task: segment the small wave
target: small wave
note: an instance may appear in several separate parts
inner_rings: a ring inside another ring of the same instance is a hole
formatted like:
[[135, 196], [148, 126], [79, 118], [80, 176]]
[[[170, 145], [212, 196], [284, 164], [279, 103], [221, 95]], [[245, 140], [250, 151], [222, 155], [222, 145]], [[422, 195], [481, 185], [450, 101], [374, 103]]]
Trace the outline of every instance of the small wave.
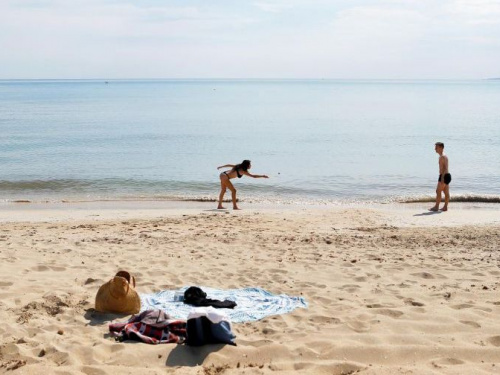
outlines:
[[[148, 197], [140, 196], [128, 196], [126, 197], [111, 197], [107, 198], [103, 197], [97, 197], [93, 198], [89, 197], [83, 198], [64, 198], [60, 199], [56, 198], [50, 199], [2, 199], [0, 202], [7, 203], [67, 203], [69, 204], [76, 203], [121, 202], [203, 202], [207, 202], [209, 203], [218, 202], [218, 198], [202, 197], [169, 196], [152, 196]], [[229, 203], [233, 201], [230, 199], [224, 199], [223, 203]], [[243, 200], [237, 199], [237, 203]]]
[[[204, 198], [179, 198], [175, 199], [175, 200], [187, 202], [218, 202], [218, 199], [214, 198], [202, 197]], [[231, 202], [231, 200], [226, 199], [222, 201], [225, 202]], [[237, 201], [239, 201], [238, 199]]]
[[47, 191], [60, 191], [68, 189], [79, 189], [87, 187], [91, 187], [95, 185], [91, 180], [63, 179], [51, 179], [47, 180], [26, 180], [16, 181], [0, 180], [0, 191]]
[[[450, 202], [469, 203], [500, 203], [500, 196], [486, 195], [481, 195], [467, 194], [465, 195], [458, 195], [450, 197]], [[408, 197], [397, 200], [398, 203], [430, 203], [435, 202], [435, 196], [421, 196], [419, 197]]]

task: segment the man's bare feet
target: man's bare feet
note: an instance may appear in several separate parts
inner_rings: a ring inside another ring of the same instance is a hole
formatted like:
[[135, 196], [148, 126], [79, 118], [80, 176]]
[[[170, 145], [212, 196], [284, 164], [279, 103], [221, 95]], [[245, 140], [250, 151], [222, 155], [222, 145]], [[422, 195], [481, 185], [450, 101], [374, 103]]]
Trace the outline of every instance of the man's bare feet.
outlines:
[[430, 207], [429, 211], [436, 212], [440, 209], [439, 208], [435, 206], [431, 208]]
[[241, 210], [241, 209], [237, 207], [233, 207], [233, 210]]
[[226, 209], [226, 208], [222, 206], [218, 206], [217, 209]]
[[446, 212], [448, 210], [446, 206], [445, 206], [439, 210], [442, 210], [440, 211]]

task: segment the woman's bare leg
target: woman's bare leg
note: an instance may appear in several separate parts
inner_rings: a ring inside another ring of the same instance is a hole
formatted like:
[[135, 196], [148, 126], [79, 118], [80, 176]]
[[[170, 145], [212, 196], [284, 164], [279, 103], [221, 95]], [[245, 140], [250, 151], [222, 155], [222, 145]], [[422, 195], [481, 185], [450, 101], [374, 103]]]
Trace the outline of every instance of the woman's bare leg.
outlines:
[[223, 199], [226, 191], [226, 184], [225, 180], [227, 180], [227, 177], [222, 177], [222, 176], [220, 177], [221, 183], [221, 191], [219, 197], [219, 201], [217, 209], [223, 209], [226, 208], [222, 206]]
[[226, 186], [230, 189], [232, 196], [233, 209], [235, 210], [239, 210], [238, 206], [237, 205], [236, 190], [231, 182], [228, 179]]
[[239, 206], [238, 208], [236, 201], [237, 203], [236, 194], [236, 190], [235, 188], [232, 192], [232, 196], [233, 208], [235, 210], [239, 210]]

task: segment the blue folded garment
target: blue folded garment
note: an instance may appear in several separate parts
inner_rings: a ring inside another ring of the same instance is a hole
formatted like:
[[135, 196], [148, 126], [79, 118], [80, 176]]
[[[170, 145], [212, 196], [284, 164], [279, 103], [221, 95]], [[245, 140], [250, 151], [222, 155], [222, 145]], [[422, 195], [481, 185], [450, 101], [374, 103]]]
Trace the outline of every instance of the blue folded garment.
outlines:
[[236, 346], [234, 339], [237, 337], [231, 331], [230, 323], [226, 321], [222, 321], [218, 323], [214, 323], [205, 317], [200, 317], [198, 318], [188, 319], [186, 327], [187, 338], [185, 344], [192, 346], [199, 346], [209, 344], [215, 344], [219, 343], [228, 344]]
[[[307, 303], [303, 297], [293, 297], [283, 294], [275, 295], [261, 288], [250, 288], [226, 290], [222, 290], [201, 286], [201, 289], [207, 293], [208, 298], [222, 300], [230, 300], [236, 302], [237, 306], [233, 309], [222, 309], [230, 319], [234, 323], [242, 322], [257, 321], [268, 316], [284, 314], [292, 311], [296, 308], [307, 308]], [[159, 309], [164, 311], [174, 318], [181, 319], [186, 319], [189, 313], [193, 307], [182, 302], [178, 301], [174, 301], [174, 295], [184, 292], [188, 287], [184, 287], [179, 290], [167, 290], [158, 292], [154, 294], [140, 294], [141, 302], [141, 311], [153, 309]]]

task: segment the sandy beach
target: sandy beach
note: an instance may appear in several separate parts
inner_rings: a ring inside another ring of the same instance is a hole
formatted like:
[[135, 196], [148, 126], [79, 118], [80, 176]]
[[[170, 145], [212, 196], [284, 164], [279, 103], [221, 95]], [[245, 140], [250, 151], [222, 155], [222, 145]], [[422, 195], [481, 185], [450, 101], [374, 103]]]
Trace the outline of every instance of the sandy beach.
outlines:
[[[0, 256], [2, 267], [0, 283], [0, 373], [29, 374], [240, 374], [302, 373], [308, 374], [500, 374], [500, 210], [494, 206], [473, 208], [455, 203], [447, 213], [428, 214], [424, 205], [317, 208], [250, 208], [237, 212], [212, 210], [213, 204], [174, 205], [164, 208], [161, 204], [137, 207], [103, 203], [94, 205], [38, 207], [31, 204], [3, 207], [0, 211]], [[116, 342], [108, 333], [108, 322], [126, 320], [127, 316], [97, 313], [93, 309], [96, 290], [120, 269], [128, 270], [137, 278], [137, 292], [146, 293], [192, 285], [201, 285], [224, 289], [257, 286], [273, 292], [305, 297], [310, 307], [251, 323], [233, 323], [237, 346], [210, 345], [197, 348], [172, 344], [156, 346], [131, 342]]]

